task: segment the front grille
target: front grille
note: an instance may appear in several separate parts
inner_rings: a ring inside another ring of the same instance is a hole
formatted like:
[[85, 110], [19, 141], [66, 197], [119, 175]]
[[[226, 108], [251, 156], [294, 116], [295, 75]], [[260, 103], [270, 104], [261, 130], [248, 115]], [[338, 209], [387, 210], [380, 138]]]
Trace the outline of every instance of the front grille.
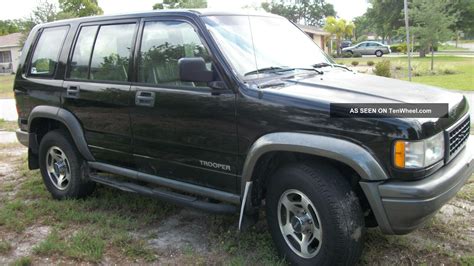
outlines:
[[447, 148], [448, 161], [453, 158], [454, 158], [456, 154], [460, 151], [465, 144], [469, 136], [470, 130], [470, 120], [469, 115], [466, 119], [459, 123], [458, 123], [451, 128], [447, 130], [447, 135], [449, 139], [448, 150]]

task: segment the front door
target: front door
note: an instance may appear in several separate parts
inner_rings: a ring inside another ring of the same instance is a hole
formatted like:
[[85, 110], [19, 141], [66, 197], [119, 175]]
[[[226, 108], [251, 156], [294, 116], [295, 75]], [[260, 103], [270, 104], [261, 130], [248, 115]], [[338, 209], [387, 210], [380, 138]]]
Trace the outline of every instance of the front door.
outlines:
[[157, 20], [144, 22], [141, 28], [141, 39], [139, 43], [137, 83], [132, 85], [134, 106], [131, 113], [135, 161], [139, 171], [231, 192], [235, 192], [237, 179], [235, 166], [237, 155], [237, 141], [235, 95], [232, 90], [213, 90], [206, 84], [183, 82], [179, 79], [178, 60], [185, 57], [202, 57], [205, 61], [208, 69], [214, 71], [216, 80], [220, 79], [207, 48], [201, 40], [197, 29], [189, 22], [182, 20]]

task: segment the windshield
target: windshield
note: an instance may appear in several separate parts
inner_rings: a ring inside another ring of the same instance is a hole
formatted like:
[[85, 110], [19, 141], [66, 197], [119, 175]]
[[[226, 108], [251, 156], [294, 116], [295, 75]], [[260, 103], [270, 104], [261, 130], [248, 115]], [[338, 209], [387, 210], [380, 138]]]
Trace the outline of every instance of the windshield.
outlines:
[[208, 16], [203, 18], [211, 34], [219, 46], [222, 52], [235, 71], [242, 78], [269, 73], [273, 74], [282, 71], [301, 69], [310, 69], [314, 64], [329, 63], [333, 63], [326, 55], [310, 38], [294, 25], [286, 19], [277, 17], [255, 16]]

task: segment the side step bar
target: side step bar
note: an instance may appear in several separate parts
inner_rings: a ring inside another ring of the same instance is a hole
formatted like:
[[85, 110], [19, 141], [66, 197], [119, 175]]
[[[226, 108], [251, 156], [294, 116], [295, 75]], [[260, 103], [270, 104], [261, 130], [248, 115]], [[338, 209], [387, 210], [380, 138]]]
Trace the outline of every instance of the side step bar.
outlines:
[[143, 186], [129, 182], [121, 181], [111, 177], [107, 177], [98, 175], [90, 175], [90, 179], [93, 181], [125, 191], [132, 192], [144, 195], [155, 197], [178, 205], [185, 206], [206, 211], [213, 213], [222, 214], [236, 213], [238, 210], [237, 206], [233, 205], [213, 203], [201, 201], [194, 197], [173, 192], [157, 188], [151, 188]]
[[98, 170], [118, 175], [145, 182], [150, 183], [180, 191], [205, 197], [240, 205], [241, 202], [240, 195], [205, 187], [175, 180], [152, 175], [116, 166], [103, 163], [95, 162], [88, 162], [89, 167]]

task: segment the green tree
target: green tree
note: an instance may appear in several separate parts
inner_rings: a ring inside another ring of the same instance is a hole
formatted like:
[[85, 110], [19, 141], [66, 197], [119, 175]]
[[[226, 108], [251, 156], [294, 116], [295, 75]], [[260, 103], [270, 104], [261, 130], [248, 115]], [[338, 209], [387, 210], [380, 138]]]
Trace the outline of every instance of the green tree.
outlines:
[[163, 2], [154, 4], [153, 7], [154, 10], [161, 9], [167, 9], [188, 8], [206, 8], [207, 6], [207, 0], [163, 0]]
[[373, 31], [373, 25], [370, 21], [366, 14], [363, 15], [358, 17], [353, 18], [354, 28], [354, 36], [356, 40], [367, 38], [367, 35]]
[[370, 23], [375, 31], [382, 39], [384, 42], [387, 38], [389, 43], [390, 43], [393, 36], [397, 34], [397, 30], [404, 25], [402, 13], [403, 9], [403, 0], [370, 0], [372, 7], [367, 10], [366, 15]]
[[336, 14], [333, 5], [328, 3], [324, 0], [272, 0], [272, 2], [265, 2], [261, 5], [264, 10], [268, 12], [280, 15], [288, 19], [293, 22], [308, 25], [317, 25], [322, 26], [325, 18], [329, 16], [335, 16]]
[[60, 14], [57, 15], [62, 18], [65, 17], [81, 17], [88, 16], [99, 15], [103, 14], [103, 10], [99, 6], [97, 0], [59, 0], [59, 6], [61, 10]]
[[343, 19], [337, 19], [332, 16], [330, 16], [326, 18], [326, 23], [325, 21], [324, 29], [329, 32], [334, 36], [336, 37], [337, 51], [338, 56], [341, 52], [341, 51], [340, 47], [342, 38], [344, 38], [348, 36], [352, 36], [354, 28], [354, 24]]
[[[455, 23], [455, 16], [449, 12], [449, 3], [444, 0], [413, 0], [409, 13], [413, 22], [412, 30], [419, 40], [420, 44], [424, 51], [431, 49], [431, 70], [433, 70], [434, 60], [434, 47], [440, 43], [449, 40], [453, 33], [454, 32], [450, 29]], [[420, 56], [424, 54], [421, 51]]]
[[454, 16], [457, 18], [455, 23], [451, 27], [451, 28], [455, 34], [456, 40], [456, 45], [459, 38], [462, 34], [468, 38], [474, 38], [474, 1], [470, 0], [448, 0], [449, 3], [447, 12]]
[[18, 32], [21, 30], [21, 21], [17, 20], [0, 20], [0, 36]]

